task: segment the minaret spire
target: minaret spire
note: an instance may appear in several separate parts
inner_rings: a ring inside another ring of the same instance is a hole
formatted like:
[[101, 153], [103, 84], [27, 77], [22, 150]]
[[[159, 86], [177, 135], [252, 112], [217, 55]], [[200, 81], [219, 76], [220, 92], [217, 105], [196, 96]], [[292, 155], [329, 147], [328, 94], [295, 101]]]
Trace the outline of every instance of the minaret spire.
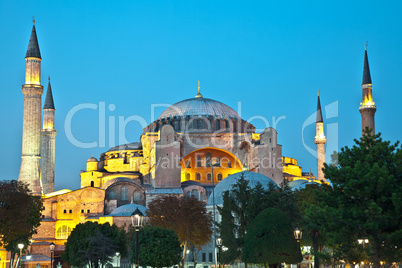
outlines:
[[320, 101], [319, 90], [318, 92], [317, 106], [316, 125], [316, 135], [314, 141], [317, 146], [317, 180], [324, 182], [326, 182], [323, 171], [325, 160], [325, 148], [326, 138], [324, 134], [323, 121], [321, 106]]
[[365, 44], [364, 64], [363, 68], [362, 91], [362, 102], [359, 108], [362, 118], [362, 133], [363, 135], [365, 130], [367, 126], [371, 130], [371, 134], [375, 134], [375, 128], [374, 115], [376, 111], [376, 107], [372, 95], [372, 83], [370, 71], [369, 66], [367, 50], [367, 41]]
[[56, 131], [54, 127], [55, 115], [55, 110], [50, 79], [50, 75], [48, 85], [45, 101], [43, 108], [43, 127], [41, 133], [42, 138], [41, 163], [41, 178], [43, 190], [43, 194], [48, 194], [54, 192], [55, 170], [55, 141]]
[[40, 165], [41, 147], [41, 99], [43, 92], [43, 87], [41, 84], [41, 57], [35, 27], [35, 22], [33, 19], [33, 25], [31, 34], [25, 59], [25, 83], [22, 87], [22, 92], [24, 96], [23, 119], [22, 149], [21, 164], [19, 176], [18, 180], [28, 184], [33, 195], [41, 195]]

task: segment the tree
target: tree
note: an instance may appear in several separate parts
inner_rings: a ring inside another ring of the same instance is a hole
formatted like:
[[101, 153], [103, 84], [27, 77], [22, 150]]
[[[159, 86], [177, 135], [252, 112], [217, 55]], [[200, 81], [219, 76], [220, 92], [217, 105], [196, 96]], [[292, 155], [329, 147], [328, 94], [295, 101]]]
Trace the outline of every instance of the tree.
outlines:
[[210, 240], [212, 233], [212, 216], [207, 211], [204, 202], [200, 201], [193, 197], [180, 197], [171, 195], [169, 196], [163, 196], [154, 200], [149, 204], [147, 214], [150, 225], [155, 227], [157, 226], [174, 230], [179, 239], [179, 240], [183, 247], [183, 252], [181, 264], [183, 267], [187, 249], [192, 245], [199, 246], [207, 244]]
[[260, 213], [250, 224], [247, 229], [242, 257], [242, 260], [246, 263], [262, 264], [266, 267], [268, 263], [274, 267], [283, 262], [290, 263], [298, 263], [299, 249], [293, 235], [293, 228], [289, 219], [284, 213], [277, 209], [271, 208], [267, 208]]
[[[182, 251], [178, 237], [172, 229], [166, 229], [159, 227], [153, 227], [149, 226], [139, 230], [139, 265], [145, 267], [145, 266], [158, 267], [169, 267], [178, 264], [181, 259], [181, 251]], [[131, 262], [135, 264], [136, 256], [136, 239], [133, 239], [130, 244], [131, 254]]]
[[100, 224], [93, 222], [87, 222], [83, 224], [81, 223], [76, 226], [71, 233], [67, 241], [65, 251], [61, 258], [71, 266], [80, 267], [85, 267], [87, 264], [90, 267], [98, 267], [99, 262], [103, 265], [110, 261], [111, 257], [115, 255], [115, 252], [119, 252], [123, 257], [127, 255], [125, 231], [114, 225], [110, 226], [110, 223]]
[[26, 247], [29, 243], [29, 241], [36, 232], [37, 228], [40, 224], [41, 220], [41, 212], [44, 208], [40, 196], [32, 196], [27, 183], [21, 182], [14, 180], [9, 181], [0, 181], [0, 246], [3, 245], [6, 249], [6, 250], [11, 252], [11, 261], [13, 264], [15, 253], [20, 253], [16, 244], [23, 243]]
[[293, 224], [299, 221], [300, 216], [295, 196], [289, 187], [285, 186], [278, 187], [277, 185], [271, 182], [267, 186], [266, 190], [260, 182], [254, 188], [250, 188], [248, 180], [246, 180], [243, 173], [234, 186], [233, 185], [231, 190], [224, 193], [223, 198], [223, 206], [217, 208], [223, 220], [218, 225], [220, 234], [224, 244], [229, 248], [225, 254], [225, 261], [230, 262], [236, 260], [240, 262], [244, 245], [244, 239], [248, 226], [255, 217], [262, 211], [267, 208], [276, 208], [284, 212]]
[[[391, 145], [390, 141], [383, 141], [380, 134], [372, 135], [367, 128], [360, 140], [355, 140], [355, 144], [352, 148], [344, 147], [338, 155], [337, 163], [333, 165], [324, 165], [325, 177], [331, 181], [332, 187], [323, 185], [322, 191], [314, 191], [314, 203], [307, 209], [308, 218], [321, 225], [336, 253], [339, 258], [352, 260], [351, 248], [364, 248], [357, 243], [357, 239], [368, 239], [369, 243], [364, 249], [370, 261], [374, 263], [375, 268], [380, 267], [380, 261], [401, 261], [402, 233], [401, 223], [402, 219], [402, 149], [397, 142]], [[360, 255], [353, 252], [354, 257]]]

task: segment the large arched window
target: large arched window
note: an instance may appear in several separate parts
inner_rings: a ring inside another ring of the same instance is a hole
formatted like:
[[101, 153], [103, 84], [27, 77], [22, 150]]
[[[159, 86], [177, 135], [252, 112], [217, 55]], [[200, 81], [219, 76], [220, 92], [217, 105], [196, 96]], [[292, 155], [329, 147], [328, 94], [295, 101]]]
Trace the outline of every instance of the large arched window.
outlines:
[[201, 174], [200, 173], [196, 173], [196, 180], [201, 180]]
[[128, 194], [128, 190], [127, 186], [122, 186], [121, 189], [121, 200], [124, 201], [128, 201], [129, 199]]
[[216, 163], [214, 164], [218, 164], [216, 165], [220, 167], [221, 165], [221, 157], [216, 157]]
[[190, 180], [191, 178], [191, 177], [190, 173], [186, 173], [186, 180]]
[[133, 201], [135, 202], [139, 202], [141, 199], [141, 193], [138, 191], [134, 191], [133, 194]]
[[116, 199], [116, 194], [114, 190], [110, 190], [108, 194], [108, 198], [109, 200]]
[[220, 181], [222, 181], [222, 173], [219, 173], [217, 176], [217, 180]]
[[57, 229], [56, 235], [56, 239], [67, 239], [71, 233], [71, 228], [69, 226], [65, 225], [62, 226]]
[[202, 165], [202, 160], [200, 155], [197, 155], [197, 167], [201, 167]]

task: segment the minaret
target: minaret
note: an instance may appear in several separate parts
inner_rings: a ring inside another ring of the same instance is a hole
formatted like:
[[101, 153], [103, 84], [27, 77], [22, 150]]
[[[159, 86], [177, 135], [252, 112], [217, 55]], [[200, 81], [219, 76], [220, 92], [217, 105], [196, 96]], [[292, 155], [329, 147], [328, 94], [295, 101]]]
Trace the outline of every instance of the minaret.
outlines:
[[50, 76], [43, 110], [43, 127], [41, 132], [42, 140], [41, 167], [41, 178], [42, 182], [43, 194], [46, 194], [54, 192], [55, 165], [55, 141], [56, 131], [54, 127], [55, 110], [50, 81]]
[[324, 168], [325, 158], [325, 148], [326, 138], [324, 134], [323, 121], [319, 93], [318, 91], [317, 111], [316, 116], [316, 135], [314, 141], [317, 146], [317, 175], [316, 179], [323, 182], [326, 182], [326, 179], [324, 177], [324, 173], [321, 168]]
[[362, 87], [363, 93], [362, 98], [362, 102], [359, 108], [361, 114], [362, 120], [362, 136], [366, 127], [371, 128], [371, 135], [375, 134], [375, 128], [374, 115], [376, 111], [376, 107], [373, 101], [372, 92], [372, 84], [369, 66], [367, 52], [367, 42], [365, 45], [364, 65], [363, 74]]
[[35, 27], [35, 20], [33, 20], [33, 25], [25, 60], [25, 83], [22, 87], [22, 92], [24, 96], [23, 121], [22, 151], [20, 172], [18, 180], [29, 184], [29, 188], [34, 195], [41, 195], [40, 174], [40, 158], [41, 136], [41, 97], [43, 93], [43, 87], [40, 80], [41, 76], [41, 57]]

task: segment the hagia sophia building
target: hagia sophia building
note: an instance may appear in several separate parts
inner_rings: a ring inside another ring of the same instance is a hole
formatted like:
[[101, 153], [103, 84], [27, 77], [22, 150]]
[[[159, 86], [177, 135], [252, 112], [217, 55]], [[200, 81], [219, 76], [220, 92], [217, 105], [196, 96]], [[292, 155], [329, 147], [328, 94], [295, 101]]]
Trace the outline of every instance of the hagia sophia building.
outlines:
[[[254, 126], [241, 118], [235, 110], [221, 102], [202, 96], [199, 84], [195, 97], [180, 101], [170, 106], [153, 122], [144, 128], [139, 141], [113, 147], [99, 156], [89, 158], [86, 163], [86, 170], [81, 172], [81, 188], [76, 190], [63, 190], [55, 192], [54, 188], [55, 174], [55, 141], [57, 132], [53, 125], [56, 119], [52, 88], [49, 79], [43, 106], [42, 99], [44, 88], [41, 84], [41, 56], [34, 22], [25, 59], [25, 83], [22, 87], [24, 101], [23, 122], [23, 134], [21, 166], [18, 180], [28, 183], [33, 194], [42, 196], [45, 209], [42, 213], [42, 222], [28, 249], [32, 263], [50, 267], [50, 242], [55, 244], [55, 264], [61, 263], [60, 256], [69, 235], [77, 224], [89, 221], [127, 226], [131, 224], [130, 216], [136, 208], [145, 213], [147, 205], [156, 197], [169, 194], [193, 196], [205, 202], [208, 207], [222, 204], [221, 194], [230, 188], [243, 173], [252, 186], [261, 181], [265, 186], [270, 182], [287, 184], [296, 189], [303, 187], [310, 183], [327, 183], [322, 170], [325, 159], [325, 146], [326, 140], [319, 96], [317, 103], [315, 144], [317, 145], [317, 175], [302, 171], [296, 160], [282, 155], [282, 145], [277, 143], [277, 131], [273, 128], [268, 128], [257, 134]], [[365, 49], [363, 79], [363, 99], [359, 110], [362, 117], [362, 129], [369, 126], [374, 134], [374, 115], [376, 108], [372, 98], [372, 87], [367, 54]], [[200, 252], [198, 262], [204, 265], [213, 265], [212, 250], [207, 248]], [[9, 267], [10, 254], [0, 247], [0, 268]], [[26, 266], [27, 260], [23, 257], [22, 264]], [[215, 195], [211, 194], [215, 188]]]

